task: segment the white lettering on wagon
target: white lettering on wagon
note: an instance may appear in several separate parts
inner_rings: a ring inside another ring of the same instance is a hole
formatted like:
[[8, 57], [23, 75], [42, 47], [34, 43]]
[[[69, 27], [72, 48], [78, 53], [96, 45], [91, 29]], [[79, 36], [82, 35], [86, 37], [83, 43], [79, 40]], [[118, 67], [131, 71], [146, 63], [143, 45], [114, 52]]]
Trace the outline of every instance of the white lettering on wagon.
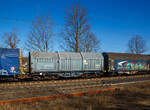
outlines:
[[0, 69], [0, 74], [3, 75], [8, 75], [8, 74], [7, 70], [2, 69], [1, 71]]

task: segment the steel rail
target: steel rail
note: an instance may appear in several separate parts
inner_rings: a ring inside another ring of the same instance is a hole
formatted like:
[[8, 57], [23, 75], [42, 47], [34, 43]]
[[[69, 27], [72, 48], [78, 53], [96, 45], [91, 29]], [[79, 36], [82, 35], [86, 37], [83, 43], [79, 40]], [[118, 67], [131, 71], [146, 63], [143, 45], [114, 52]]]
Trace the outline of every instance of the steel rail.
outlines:
[[[148, 75], [146, 76], [131, 77], [117, 78], [119, 77], [112, 78], [108, 80], [106, 79], [108, 78], [101, 78], [104, 80], [89, 80], [91, 79], [76, 81], [68, 81], [63, 83], [61, 82], [58, 83], [57, 81], [45, 82], [43, 84], [43, 81], [37, 82], [31, 83], [30, 86], [28, 82], [28, 84], [21, 85], [23, 84], [16, 86], [4, 86], [6, 87], [0, 86], [0, 96], [2, 96], [2, 101], [3, 100], [8, 100], [12, 99], [11, 100], [18, 98], [24, 98], [42, 96], [57, 95], [75, 94], [78, 95], [76, 94], [80, 95], [80, 93], [84, 94], [88, 91], [93, 91], [92, 93], [97, 93], [95, 91], [97, 91], [109, 88], [117, 88], [123, 86], [121, 85], [136, 83], [145, 82], [149, 82], [150, 80], [150, 74], [148, 77]], [[9, 97], [3, 97], [4, 94], [12, 94], [7, 96]], [[20, 95], [19, 97], [19, 94], [23, 94], [25, 95]], [[13, 94], [18, 94], [14, 96]]]
[[47, 84], [58, 84], [69, 83], [73, 83], [71, 82], [76, 83], [82, 82], [97, 81], [105, 81], [109, 80], [107, 81], [111, 80], [126, 79], [130, 79], [134, 78], [132, 79], [137, 78], [150, 77], [150, 75], [136, 75], [134, 76], [124, 76], [110, 77], [95, 78], [87, 79], [80, 79], [66, 80], [57, 80], [43, 81], [32, 81], [18, 82], [12, 82], [4, 83], [0, 83], [0, 87], [6, 87], [11, 86], [9, 87], [14, 86], [24, 86], [35, 85], [39, 85], [44, 84], [42, 85]]

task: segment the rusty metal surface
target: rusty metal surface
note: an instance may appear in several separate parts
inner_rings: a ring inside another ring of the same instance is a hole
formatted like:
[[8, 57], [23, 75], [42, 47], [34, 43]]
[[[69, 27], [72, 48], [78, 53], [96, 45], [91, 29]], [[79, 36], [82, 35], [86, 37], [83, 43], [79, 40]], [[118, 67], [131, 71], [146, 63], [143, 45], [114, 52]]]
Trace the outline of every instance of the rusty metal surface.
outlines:
[[25, 98], [21, 98], [6, 100], [2, 100], [1, 99], [0, 104], [4, 104], [17, 103], [29, 102], [40, 101], [52, 99], [61, 98], [67, 96], [79, 96], [86, 95], [91, 94], [89, 95], [94, 94], [98, 94], [98, 93], [110, 91], [110, 92], [113, 91], [120, 89], [119, 87], [114, 87], [116, 88], [111, 88], [96, 90], [92, 90], [84, 92], [77, 92], [69, 94], [59, 94], [55, 95], [43, 96], [31, 97]]
[[148, 55], [140, 54], [136, 54], [122, 53], [108, 53], [110, 52], [106, 53], [109, 57], [109, 58], [114, 59], [123, 59], [136, 60], [150, 60], [150, 56]]

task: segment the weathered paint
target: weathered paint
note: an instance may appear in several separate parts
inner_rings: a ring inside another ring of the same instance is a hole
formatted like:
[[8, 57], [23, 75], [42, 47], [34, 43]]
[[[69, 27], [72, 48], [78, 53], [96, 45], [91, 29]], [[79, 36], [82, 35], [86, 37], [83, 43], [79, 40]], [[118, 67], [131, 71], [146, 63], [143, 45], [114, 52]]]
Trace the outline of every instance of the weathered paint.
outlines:
[[20, 67], [19, 69], [20, 65], [20, 58], [19, 60], [20, 54], [20, 50], [18, 49], [12, 49], [4, 48], [0, 48], [0, 75], [4, 75], [8, 76], [12, 75], [16, 75], [20, 73]]
[[53, 53], [35, 52], [31, 52], [31, 64], [32, 72], [43, 72], [47, 73], [60, 72], [61, 74], [61, 76], [70, 77], [74, 76], [81, 75], [82, 72], [89, 71], [101, 71], [103, 70], [103, 66], [104, 60], [103, 55], [100, 53], [81, 53], [67, 52]]

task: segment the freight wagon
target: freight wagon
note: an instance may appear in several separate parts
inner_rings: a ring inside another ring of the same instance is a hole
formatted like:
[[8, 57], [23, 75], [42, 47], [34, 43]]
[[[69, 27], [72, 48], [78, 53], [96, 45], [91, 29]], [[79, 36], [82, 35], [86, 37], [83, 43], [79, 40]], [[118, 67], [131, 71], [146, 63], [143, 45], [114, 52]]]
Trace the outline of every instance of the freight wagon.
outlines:
[[102, 54], [100, 53], [86, 53], [64, 52], [49, 53], [41, 52], [30, 52], [29, 55], [29, 70], [31, 74], [32, 74], [34, 79], [39, 79], [41, 78], [40, 75], [44, 78], [52, 79], [56, 79], [60, 77], [91, 77], [99, 75], [103, 72], [104, 66], [104, 59]]
[[101, 75], [105, 75], [109, 74], [112, 75], [116, 75], [125, 73], [130, 74], [146, 73], [150, 73], [150, 56], [146, 55], [133, 54], [121, 53], [88, 53], [80, 52], [82, 53], [68, 52], [57, 52], [53, 53], [39, 52], [29, 52], [29, 56], [25, 58], [22, 58], [22, 53], [20, 49], [14, 49], [0, 48], [0, 78], [3, 79], [11, 78], [20, 79], [30, 78], [35, 80], [48, 79], [57, 79], [61, 77], [69, 78], [72, 77], [81, 77], [85, 78], [96, 77], [100, 77]]
[[120, 53], [103, 53], [104, 59], [105, 59], [104, 64], [105, 72], [108, 73], [112, 73], [110, 74], [114, 73], [114, 75], [117, 74], [121, 74], [125, 73], [129, 74], [148, 73], [150, 69], [150, 56], [146, 55], [136, 54]]
[[4, 48], [0, 48], [0, 78], [2, 79], [13, 77], [13, 78], [18, 76], [19, 75], [23, 72], [22, 59], [22, 53], [20, 49], [12, 49]]

